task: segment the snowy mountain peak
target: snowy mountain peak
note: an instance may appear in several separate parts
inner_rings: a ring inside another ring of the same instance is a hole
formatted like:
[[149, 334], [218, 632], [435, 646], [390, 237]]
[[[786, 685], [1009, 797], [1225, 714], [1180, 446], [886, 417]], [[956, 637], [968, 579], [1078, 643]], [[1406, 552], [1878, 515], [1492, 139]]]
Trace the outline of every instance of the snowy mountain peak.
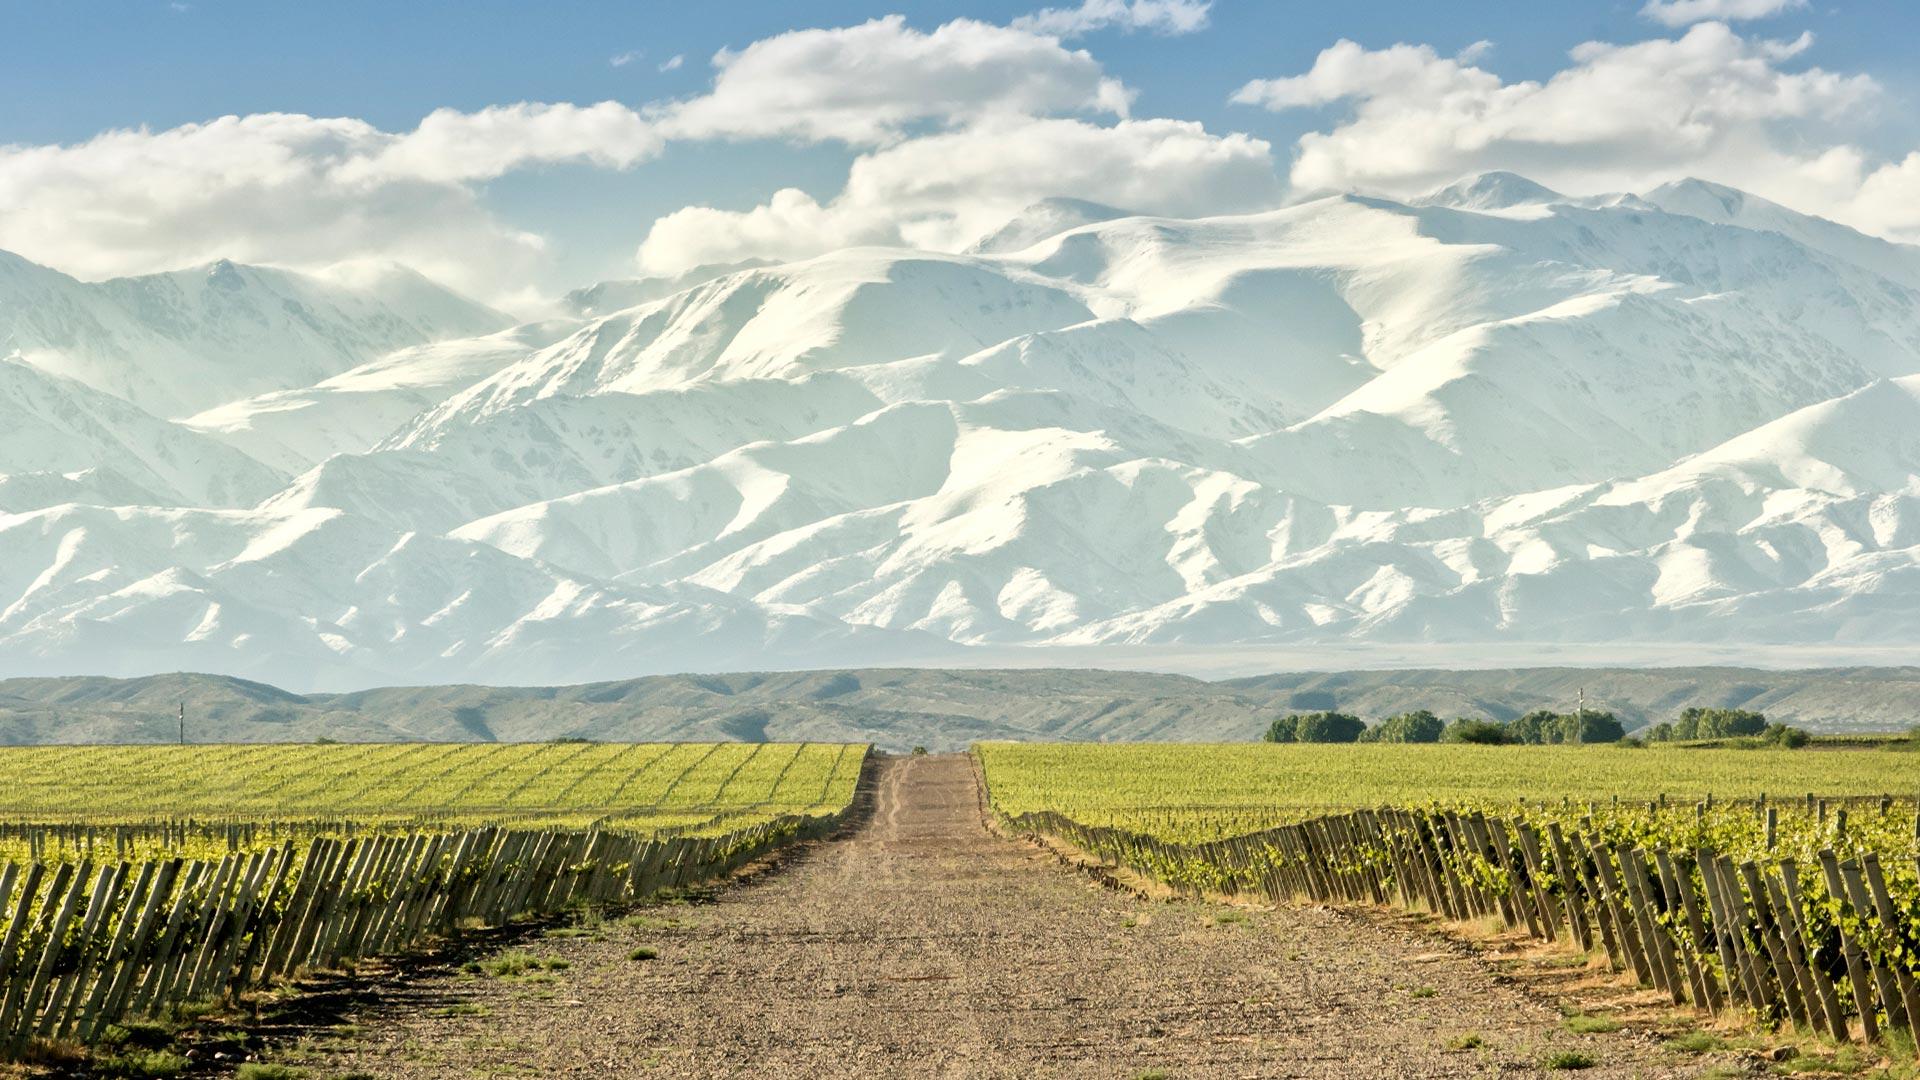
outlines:
[[389, 269], [332, 278], [220, 260], [190, 269], [87, 283], [11, 256], [0, 265], [0, 342], [40, 368], [114, 395], [159, 416], [180, 416], [251, 394], [309, 384], [400, 347], [496, 331], [510, 324], [510, 319], [409, 271]]
[[1565, 196], [1518, 174], [1504, 171], [1492, 171], [1461, 179], [1414, 201], [1418, 204], [1472, 210], [1505, 210], [1523, 206], [1563, 201]]
[[0, 364], [0, 673], [196, 667], [301, 687], [460, 679], [544, 683], [684, 670], [966, 656], [966, 647], [1242, 647], [1247, 645], [1642, 641], [1920, 644], [1920, 270], [1913, 252], [1712, 184], [1675, 184], [1638, 196], [1566, 199], [1513, 174], [1487, 174], [1414, 202], [1339, 196], [1253, 214], [1181, 219], [1049, 199], [966, 254], [855, 247], [796, 263], [713, 269], [680, 281], [610, 282], [576, 295], [572, 317], [512, 328], [407, 272], [364, 268], [352, 279], [237, 266], [92, 285], [0, 258], [0, 330], [22, 336], [22, 363]]
[[993, 232], [975, 242], [968, 250], [973, 253], [997, 254], [1021, 251], [1049, 238], [1078, 227], [1130, 216], [1129, 212], [1091, 201], [1061, 197], [1054, 197], [1041, 200], [1027, 207]]

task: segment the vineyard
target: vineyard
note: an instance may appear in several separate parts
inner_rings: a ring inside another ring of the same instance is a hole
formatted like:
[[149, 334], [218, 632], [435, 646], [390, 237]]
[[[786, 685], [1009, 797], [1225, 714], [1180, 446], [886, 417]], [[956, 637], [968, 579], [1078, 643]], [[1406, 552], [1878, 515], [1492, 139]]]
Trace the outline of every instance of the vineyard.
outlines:
[[987, 770], [995, 806], [1008, 815], [1051, 809], [1083, 823], [1145, 832], [1166, 840], [1204, 841], [1358, 807], [1425, 805], [1505, 807], [1521, 802], [1641, 804], [1653, 801], [1805, 796], [1912, 796], [1920, 785], [1920, 755], [1897, 748], [1838, 751], [1631, 749], [1613, 746], [1311, 745], [1227, 744], [984, 744], [975, 750]]
[[989, 746], [977, 750], [994, 810], [1014, 831], [1051, 836], [1190, 893], [1397, 906], [1459, 921], [1487, 920], [1594, 955], [1681, 1003], [1712, 1013], [1736, 1009], [1767, 1023], [1788, 1024], [1840, 1040], [1912, 1039], [1920, 1029], [1920, 814], [1913, 754], [1892, 752], [1638, 751], [1613, 748]]
[[406, 952], [460, 931], [587, 904], [624, 902], [720, 875], [778, 845], [828, 831], [848, 810], [866, 755], [860, 746], [771, 744], [604, 745], [581, 744], [43, 748], [0, 750], [0, 956], [0, 1049], [16, 1055], [45, 1040], [91, 1042], [122, 1020], [166, 1016], [195, 1001], [229, 997], [308, 969], [335, 968], [365, 957]]

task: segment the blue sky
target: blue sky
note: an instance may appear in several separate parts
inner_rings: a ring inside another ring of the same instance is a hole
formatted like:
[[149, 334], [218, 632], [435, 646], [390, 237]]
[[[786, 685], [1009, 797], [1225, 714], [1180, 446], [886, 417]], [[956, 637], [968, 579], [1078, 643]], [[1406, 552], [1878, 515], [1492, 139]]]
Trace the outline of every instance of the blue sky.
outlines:
[[[406, 134], [436, 109], [471, 114], [514, 103], [620, 103], [636, 111], [709, 93], [717, 76], [711, 57], [802, 28], [841, 29], [896, 12], [920, 35], [960, 17], [1005, 27], [1040, 4], [331, 3], [322, 5], [192, 2], [57, 4], [4, 0], [6, 32], [0, 43], [0, 142], [11, 151], [81, 145], [114, 128], [161, 132], [227, 115], [282, 113], [362, 121], [380, 133]], [[1426, 47], [1436, 65], [1467, 51], [1467, 65], [1506, 84], [1547, 80], [1575, 65], [1568, 51], [1595, 40], [1618, 46], [1676, 40], [1707, 19], [1661, 22], [1636, 3], [1326, 3], [1160, 0], [1204, 8], [1204, 26], [1184, 34], [1110, 26], [1071, 36], [1059, 47], [1089, 53], [1100, 73], [1133, 93], [1126, 116], [1197, 122], [1211, 138], [1244, 134], [1269, 146], [1278, 194], [1219, 181], [1223, 206], [1301, 194], [1303, 175], [1388, 191], [1478, 163], [1471, 152], [1449, 153], [1413, 172], [1383, 173], [1365, 161], [1392, 148], [1351, 122], [1371, 101], [1381, 113], [1397, 107], [1377, 85], [1328, 97], [1292, 85], [1263, 104], [1230, 101], [1250, 81], [1303, 75], [1342, 38], [1372, 53], [1400, 43]], [[634, 251], [655, 221], [691, 204], [747, 212], [789, 187], [832, 205], [857, 157], [932, 133], [976, 123], [970, 114], [922, 116], [870, 141], [783, 131], [770, 138], [729, 128], [674, 139], [612, 164], [565, 151], [438, 181], [452, 189], [441, 226], [390, 251], [369, 240], [365, 255], [458, 266], [446, 250], [464, 226], [514, 234], [539, 254], [460, 284], [476, 292], [528, 301], [572, 284], [636, 272]], [[1920, 44], [1920, 4], [1842, 1], [1670, 0], [1722, 16], [1729, 33], [1758, 56], [1769, 42], [1798, 42], [1756, 62], [1789, 78], [1814, 70], [1855, 82], [1831, 91], [1825, 111], [1730, 120], [1725, 144], [1700, 154], [1701, 171], [1731, 173], [1764, 140], [1771, 169], [1806, 168], [1762, 193], [1903, 239], [1910, 224], [1885, 205], [1905, 188], [1861, 189], [1920, 145], [1914, 51]], [[160, 204], [150, 231], [124, 219], [91, 249], [63, 254], [60, 226], [95, 216], [87, 203], [33, 210], [33, 195], [55, 175], [41, 158], [23, 163], [11, 183], [0, 153], [0, 245], [89, 277], [201, 257], [206, 210], [178, 221]], [[1617, 157], [1645, 167], [1560, 169], [1565, 182], [1654, 179], [1687, 163], [1671, 146], [1642, 150], [1628, 141]], [[244, 257], [301, 264], [354, 255], [300, 232], [275, 259], [275, 234], [265, 226], [230, 239]], [[827, 229], [828, 236], [927, 235], [906, 216], [877, 225], [870, 207]], [[1351, 134], [1340, 161], [1302, 174], [1297, 167], [1302, 135]], [[1111, 126], [1119, 114], [1053, 100], [1028, 112]], [[1544, 163], [1536, 130], [1533, 149], [1496, 146], [1484, 155], [1489, 167]], [[279, 228], [295, 210], [263, 203], [250, 211]], [[968, 224], [998, 211], [992, 200], [956, 217]], [[781, 238], [770, 255], [804, 254], [801, 240]], [[1765, 18], [1732, 18], [1754, 5], [1785, 8]], [[117, 218], [132, 200], [103, 185]], [[426, 195], [406, 192], [407, 213], [422, 214]], [[1850, 173], [1832, 153], [1839, 146], [1859, 159]], [[1755, 61], [1720, 51], [1729, 70]], [[746, 240], [715, 252], [751, 253]], [[433, 258], [408, 258], [435, 243]]]

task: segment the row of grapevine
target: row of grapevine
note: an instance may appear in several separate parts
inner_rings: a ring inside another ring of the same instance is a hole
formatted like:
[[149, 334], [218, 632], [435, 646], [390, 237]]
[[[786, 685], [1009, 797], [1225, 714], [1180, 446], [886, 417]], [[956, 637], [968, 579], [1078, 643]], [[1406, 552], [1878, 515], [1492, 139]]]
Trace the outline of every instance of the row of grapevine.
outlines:
[[[1886, 1027], [1920, 1033], [1920, 862], [1912, 854], [1910, 817], [1900, 853], [1850, 843], [1820, 848], [1806, 867], [1793, 857], [1742, 848], [1669, 845], [1664, 839], [1702, 839], [1702, 829], [1662, 828], [1651, 815], [1637, 833], [1595, 825], [1592, 816], [1565, 822], [1548, 813], [1505, 816], [1441, 810], [1378, 809], [1330, 815], [1210, 842], [1181, 843], [1121, 828], [1085, 824], [1046, 809], [1002, 817], [1014, 831], [1061, 838], [1108, 862], [1129, 867], [1192, 893], [1253, 894], [1274, 902], [1393, 904], [1458, 920], [1491, 918], [1543, 940], [1572, 940], [1583, 951], [1603, 950], [1612, 967], [1702, 1010], [1744, 1009], [1765, 1022], [1788, 1022], [1839, 1040], [1880, 1040]], [[1845, 819], [1836, 820], [1827, 835], [1844, 837]], [[1774, 816], [1762, 806], [1770, 837]]]
[[207, 858], [9, 863], [0, 872], [0, 1041], [15, 1056], [37, 1040], [95, 1041], [110, 1024], [129, 1018], [164, 1015], [184, 1003], [233, 995], [306, 969], [330, 969], [364, 957], [404, 953], [464, 928], [553, 913], [581, 902], [621, 902], [718, 876], [780, 844], [822, 834], [842, 819], [845, 808], [825, 815], [783, 815], [718, 835], [682, 836], [606, 829], [520, 830], [496, 826], [444, 832], [313, 837], [289, 844]]

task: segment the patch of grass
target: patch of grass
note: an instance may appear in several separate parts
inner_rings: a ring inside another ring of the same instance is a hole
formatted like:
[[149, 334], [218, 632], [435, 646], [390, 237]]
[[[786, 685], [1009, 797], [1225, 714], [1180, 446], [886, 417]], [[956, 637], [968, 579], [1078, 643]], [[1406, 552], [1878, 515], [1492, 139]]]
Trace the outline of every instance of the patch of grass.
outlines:
[[1247, 916], [1242, 912], [1230, 909], [1216, 914], [1211, 921], [1216, 925], [1230, 925], [1247, 923]]
[[234, 1080], [303, 1080], [307, 1075], [305, 1070], [282, 1064], [254, 1062], [241, 1065], [234, 1075]]
[[502, 953], [488, 960], [467, 964], [464, 969], [470, 973], [487, 975], [497, 978], [519, 978], [531, 981], [540, 981], [546, 977], [538, 974], [542, 969], [559, 970], [570, 966], [569, 962], [558, 958], [538, 957], [526, 952], [516, 950]]
[[1566, 955], [1550, 955], [1541, 957], [1535, 962], [1544, 967], [1562, 969], [1576, 969], [1588, 966], [1590, 962], [1590, 956], [1585, 952]]
[[1673, 1051], [1694, 1054], [1699, 1054], [1724, 1048], [1726, 1044], [1721, 1038], [1709, 1032], [1701, 1031], [1692, 1031], [1679, 1034], [1666, 1041], [1664, 1045]]
[[659, 954], [657, 950], [651, 947], [642, 946], [634, 949], [629, 955], [629, 959], [633, 961], [650, 961], [658, 958]]
[[190, 1065], [185, 1057], [167, 1050], [135, 1050], [98, 1060], [94, 1067], [96, 1074], [109, 1077], [142, 1078], [169, 1078], [183, 1075]]
[[1564, 1018], [1563, 1024], [1568, 1031], [1580, 1034], [1599, 1034], [1610, 1033], [1620, 1030], [1621, 1024], [1617, 1021], [1608, 1017], [1575, 1013]]
[[1428, 999], [1436, 996], [1437, 992], [1434, 988], [1423, 986], [1412, 988], [1409, 992], [1411, 997], [1417, 999]]
[[176, 1027], [159, 1021], [143, 1020], [129, 1020], [107, 1026], [102, 1035], [99, 1045], [111, 1049], [128, 1048], [161, 1049], [170, 1045], [176, 1033]]
[[1483, 1037], [1477, 1033], [1467, 1033], [1448, 1039], [1444, 1045], [1444, 1049], [1450, 1052], [1463, 1052], [1480, 1048], [1486, 1044]]
[[431, 1011], [430, 1015], [442, 1017], [475, 1016], [485, 1016], [490, 1014], [490, 1010], [485, 1006], [477, 1003], [463, 1002], [442, 1007]]
[[1135, 1080], [1169, 1080], [1170, 1075], [1166, 1070], [1155, 1068], [1141, 1071], [1135, 1075]]
[[1840, 1047], [1831, 1055], [1811, 1054], [1792, 1057], [1773, 1066], [1778, 1071], [1788, 1074], [1854, 1075], [1864, 1072], [1872, 1062], [1859, 1048], [1850, 1045]]
[[1541, 1060], [1542, 1067], [1549, 1070], [1559, 1070], [1563, 1071], [1582, 1070], [1594, 1067], [1597, 1063], [1595, 1058], [1584, 1052], [1576, 1050], [1562, 1050], [1549, 1053]]

